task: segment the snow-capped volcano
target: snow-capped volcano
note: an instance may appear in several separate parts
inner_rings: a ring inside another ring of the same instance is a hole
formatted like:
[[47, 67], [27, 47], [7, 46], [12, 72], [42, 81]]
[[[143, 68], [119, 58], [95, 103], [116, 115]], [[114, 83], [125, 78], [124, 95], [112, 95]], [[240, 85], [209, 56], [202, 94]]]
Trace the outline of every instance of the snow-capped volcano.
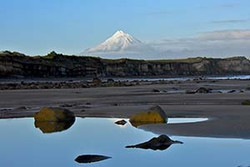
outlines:
[[109, 58], [137, 58], [144, 57], [154, 52], [152, 48], [151, 47], [130, 35], [122, 31], [118, 31], [102, 43], [92, 48], [86, 49], [82, 54], [82, 55], [86, 55], [99, 56]]
[[98, 52], [117, 51], [123, 51], [129, 49], [134, 46], [137, 45], [141, 45], [142, 43], [142, 42], [134, 38], [130, 35], [121, 31], [117, 31], [115, 34], [99, 45], [93, 48], [86, 50], [89, 52]]

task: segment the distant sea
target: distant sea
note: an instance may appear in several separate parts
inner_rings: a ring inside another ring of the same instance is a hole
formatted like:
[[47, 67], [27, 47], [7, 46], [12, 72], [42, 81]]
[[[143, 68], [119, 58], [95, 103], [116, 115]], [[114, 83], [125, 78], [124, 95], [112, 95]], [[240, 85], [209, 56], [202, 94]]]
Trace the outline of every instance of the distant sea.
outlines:
[[211, 80], [215, 79], [226, 80], [241, 79], [245, 80], [250, 79], [250, 75], [227, 75], [223, 76], [197, 76], [181, 77], [172, 77], [168, 78], [164, 77], [154, 78], [147, 77], [139, 78], [115, 78], [115, 80], [126, 81], [126, 80], [131, 81], [137, 80], [142, 81], [156, 81], [160, 80], [173, 81], [173, 80], [182, 81], [198, 79], [211, 79]]
[[[214, 79], [227, 80], [240, 79], [245, 80], [250, 79], [250, 75], [226, 75], [224, 76], [198, 76], [178, 77], [130, 77], [123, 77], [125, 78], [119, 77], [112, 77], [100, 78], [104, 81], [105, 81], [109, 78], [111, 78], [115, 80], [116, 81], [157, 81], [161, 80], [168, 81], [175, 81], [173, 80], [180, 81], [184, 81], [198, 79], [209, 79], [213, 80]], [[92, 80], [92, 78], [88, 78], [79, 77], [75, 78], [29, 78], [9, 79], [0, 79], [0, 83], [16, 83], [24, 81], [25, 82], [75, 82], [86, 81], [91, 82]]]

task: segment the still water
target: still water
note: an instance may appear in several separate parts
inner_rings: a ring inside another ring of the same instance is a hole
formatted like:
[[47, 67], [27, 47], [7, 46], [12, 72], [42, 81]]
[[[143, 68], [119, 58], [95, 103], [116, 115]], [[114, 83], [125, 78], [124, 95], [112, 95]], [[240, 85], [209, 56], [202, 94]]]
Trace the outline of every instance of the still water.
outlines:
[[[136, 144], [147, 141], [154, 137], [158, 137], [158, 135], [133, 127], [129, 122], [125, 126], [117, 125], [113, 122], [118, 119], [92, 118], [77, 118], [74, 124], [66, 130], [54, 133], [43, 133], [39, 128], [35, 128], [33, 118], [25, 118], [23, 119], [12, 119], [0, 120], [0, 130], [1, 134], [0, 151], [0, 155], [1, 159], [0, 164], [1, 167], [72, 167], [84, 166], [101, 167], [126, 167], [143, 166], [162, 167], [171, 166], [182, 167], [186, 166], [199, 167], [235, 167], [240, 166], [245, 167], [250, 165], [250, 140], [196, 137], [168, 136], [173, 140], [179, 140], [185, 144], [174, 144], [165, 150], [161, 151], [146, 150], [134, 148], [125, 148], [126, 145]], [[95, 154], [108, 156], [113, 158], [89, 164], [80, 164], [74, 161], [76, 157], [85, 154]], [[172, 120], [171, 123], [179, 123]]]

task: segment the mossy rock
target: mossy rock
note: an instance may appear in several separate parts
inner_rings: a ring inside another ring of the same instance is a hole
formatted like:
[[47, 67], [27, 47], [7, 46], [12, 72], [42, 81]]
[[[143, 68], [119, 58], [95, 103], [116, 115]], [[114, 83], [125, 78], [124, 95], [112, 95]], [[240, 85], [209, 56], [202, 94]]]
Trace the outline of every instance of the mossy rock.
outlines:
[[70, 122], [75, 121], [75, 118], [74, 113], [66, 109], [59, 108], [55, 107], [43, 107], [39, 112], [35, 114], [35, 121], [43, 121], [60, 122]]
[[161, 107], [159, 106], [155, 106], [150, 108], [149, 107], [148, 111], [138, 113], [131, 116], [129, 121], [130, 121], [131, 124], [136, 127], [141, 125], [148, 124], [165, 123], [167, 123], [167, 118], [165, 113]]
[[241, 103], [243, 105], [250, 105], [250, 100], [246, 100]]

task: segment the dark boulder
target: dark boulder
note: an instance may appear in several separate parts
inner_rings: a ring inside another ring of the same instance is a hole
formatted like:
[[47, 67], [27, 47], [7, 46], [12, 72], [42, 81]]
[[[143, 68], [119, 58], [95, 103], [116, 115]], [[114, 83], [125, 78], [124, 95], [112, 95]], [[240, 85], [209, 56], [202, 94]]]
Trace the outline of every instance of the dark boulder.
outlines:
[[128, 122], [124, 120], [119, 120], [115, 122], [115, 124], [120, 125], [124, 125]]
[[212, 93], [212, 89], [203, 87], [201, 87], [195, 91], [197, 92], [195, 93]]

